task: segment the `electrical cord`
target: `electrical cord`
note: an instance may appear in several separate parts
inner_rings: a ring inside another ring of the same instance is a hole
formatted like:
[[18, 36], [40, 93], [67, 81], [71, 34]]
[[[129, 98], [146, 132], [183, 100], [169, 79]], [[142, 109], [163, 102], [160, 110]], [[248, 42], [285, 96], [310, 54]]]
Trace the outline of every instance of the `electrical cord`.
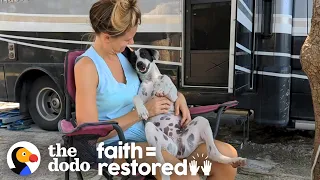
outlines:
[[316, 164], [319, 157], [320, 151], [320, 144], [319, 146], [316, 154], [313, 165], [311, 169], [311, 180], [315, 180], [313, 179], [314, 177], [313, 176], [313, 172]]

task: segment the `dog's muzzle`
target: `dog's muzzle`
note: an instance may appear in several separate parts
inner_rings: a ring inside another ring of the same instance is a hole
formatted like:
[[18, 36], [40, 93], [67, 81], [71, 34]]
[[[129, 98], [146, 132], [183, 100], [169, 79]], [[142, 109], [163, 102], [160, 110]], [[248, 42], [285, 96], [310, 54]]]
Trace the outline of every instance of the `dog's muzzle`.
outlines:
[[146, 73], [150, 65], [150, 63], [147, 67], [143, 62], [139, 61], [137, 64], [137, 66], [138, 70], [142, 73]]

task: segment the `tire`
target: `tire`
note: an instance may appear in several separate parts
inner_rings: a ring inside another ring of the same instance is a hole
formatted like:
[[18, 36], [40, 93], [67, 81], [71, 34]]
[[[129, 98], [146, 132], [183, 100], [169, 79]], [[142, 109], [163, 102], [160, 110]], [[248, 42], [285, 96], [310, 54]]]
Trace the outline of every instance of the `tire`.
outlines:
[[46, 76], [42, 76], [34, 81], [30, 91], [28, 97], [29, 102], [28, 107], [30, 115], [33, 120], [41, 129], [50, 131], [54, 131], [58, 129], [58, 122], [64, 117], [65, 113], [65, 102], [63, 93], [59, 89], [57, 85], [50, 77]]

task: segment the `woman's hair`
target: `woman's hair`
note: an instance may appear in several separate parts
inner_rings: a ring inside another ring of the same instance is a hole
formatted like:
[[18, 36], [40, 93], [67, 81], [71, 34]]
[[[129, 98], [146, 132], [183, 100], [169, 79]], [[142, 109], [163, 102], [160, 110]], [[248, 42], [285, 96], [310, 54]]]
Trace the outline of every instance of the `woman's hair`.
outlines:
[[126, 33], [130, 29], [140, 24], [141, 24], [141, 12], [137, 5], [137, 0], [100, 0], [93, 4], [90, 10], [90, 19], [91, 25], [96, 34], [99, 34], [103, 32], [107, 33], [111, 36], [116, 37], [120, 36]]

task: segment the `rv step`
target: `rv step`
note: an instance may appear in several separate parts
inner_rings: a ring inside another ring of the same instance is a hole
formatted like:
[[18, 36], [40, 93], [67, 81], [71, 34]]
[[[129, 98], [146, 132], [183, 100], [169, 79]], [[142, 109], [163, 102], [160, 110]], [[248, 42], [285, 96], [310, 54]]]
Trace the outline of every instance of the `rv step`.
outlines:
[[229, 108], [231, 109], [227, 109], [225, 112], [225, 114], [239, 115], [242, 116], [250, 116], [253, 112], [251, 110], [247, 110], [239, 109]]
[[315, 130], [315, 121], [298, 120], [297, 120], [294, 121], [295, 127], [295, 129], [306, 130]]

